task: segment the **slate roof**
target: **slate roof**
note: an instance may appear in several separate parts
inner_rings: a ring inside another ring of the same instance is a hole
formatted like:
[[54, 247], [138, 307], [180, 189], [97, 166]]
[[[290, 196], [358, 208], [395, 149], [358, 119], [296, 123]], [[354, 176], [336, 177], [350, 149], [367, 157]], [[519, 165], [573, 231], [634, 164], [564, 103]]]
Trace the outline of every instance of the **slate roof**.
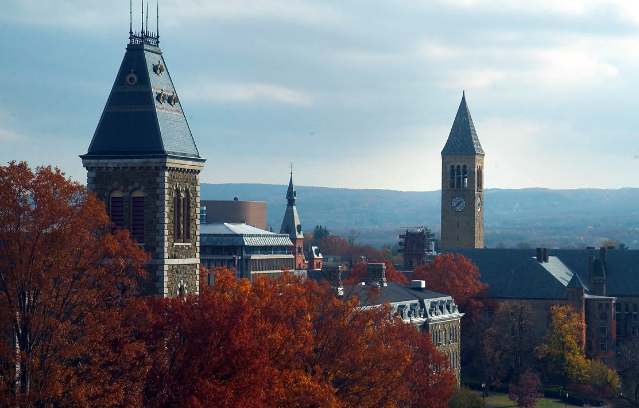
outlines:
[[299, 217], [297, 211], [295, 204], [296, 194], [291, 173], [290, 181], [287, 192], [287, 206], [280, 231], [281, 234], [287, 234], [290, 236], [291, 240], [304, 238]]
[[[561, 289], [557, 285], [558, 281], [565, 289], [572, 282], [561, 276], [570, 272], [577, 274], [581, 284], [587, 291], [589, 282], [588, 269], [588, 256], [596, 256], [600, 262], [600, 249], [549, 249], [549, 261], [554, 258], [564, 266], [555, 270], [552, 261], [541, 271], [535, 263], [540, 265], [535, 258], [535, 249], [487, 249], [462, 248], [458, 249], [448, 249], [444, 252], [459, 253], [470, 259], [479, 269], [481, 281], [489, 285], [488, 296], [492, 297], [533, 298], [547, 298], [551, 296], [558, 296]], [[606, 279], [606, 296], [639, 296], [639, 250], [615, 250], [607, 250]], [[530, 278], [538, 276], [539, 280]], [[518, 271], [518, 275], [513, 274]]]
[[287, 234], [277, 234], [244, 224], [228, 223], [211, 223], [209, 224], [201, 224], [200, 229], [200, 246], [284, 246], [288, 247], [293, 245]]
[[477, 154], [484, 155], [484, 152], [479, 141], [471, 116], [465, 97], [464, 93], [453, 124], [447, 141], [441, 153], [442, 155], [449, 154]]
[[[87, 158], [123, 156], [174, 156], [204, 161], [200, 157], [162, 53], [159, 47], [146, 43], [131, 44], [127, 46], [123, 60], [89, 148], [87, 154], [82, 156]], [[161, 75], [154, 72], [161, 63]], [[165, 101], [161, 97], [163, 91], [166, 96]]]
[[[423, 299], [451, 298], [449, 295], [439, 293], [427, 290], [419, 290], [407, 285], [392, 281], [387, 282], [387, 286], [380, 286], [379, 297], [377, 300], [377, 305], [387, 301], [390, 303], [405, 302]], [[360, 300], [361, 304], [368, 304], [369, 296], [374, 293], [368, 285], [356, 285], [353, 292]]]

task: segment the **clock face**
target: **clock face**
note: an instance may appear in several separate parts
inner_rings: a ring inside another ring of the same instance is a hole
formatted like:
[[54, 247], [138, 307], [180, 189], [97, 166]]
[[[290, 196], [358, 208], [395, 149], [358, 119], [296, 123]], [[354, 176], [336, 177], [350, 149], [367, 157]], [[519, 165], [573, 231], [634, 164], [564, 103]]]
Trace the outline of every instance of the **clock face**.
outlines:
[[457, 212], [462, 212], [460, 211], [464, 210], [466, 204], [464, 199], [461, 197], [456, 197], [452, 199], [451, 205], [453, 210]]
[[482, 202], [481, 197], [477, 197], [477, 210], [478, 212], [481, 211], [482, 206]]

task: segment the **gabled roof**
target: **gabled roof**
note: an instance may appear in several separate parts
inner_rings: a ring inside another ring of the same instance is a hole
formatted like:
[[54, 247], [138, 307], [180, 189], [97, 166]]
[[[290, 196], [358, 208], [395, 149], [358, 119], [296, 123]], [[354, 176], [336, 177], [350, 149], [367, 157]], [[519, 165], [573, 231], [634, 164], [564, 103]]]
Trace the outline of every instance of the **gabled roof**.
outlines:
[[[479, 269], [481, 281], [489, 285], [488, 296], [493, 297], [516, 294], [511, 291], [507, 291], [503, 283], [508, 273], [535, 256], [535, 249], [487, 249], [462, 248], [458, 249], [448, 249], [444, 252], [458, 253], [470, 259]], [[639, 296], [639, 250], [607, 250], [607, 259], [605, 267], [606, 281], [606, 296]], [[600, 257], [600, 249], [549, 249], [550, 261], [554, 256], [568, 269], [577, 274], [581, 283], [588, 292], [589, 273], [588, 256]], [[535, 289], [535, 293], [545, 294], [556, 289], [541, 288], [541, 285], [536, 285], [530, 290]], [[547, 273], [553, 278], [549, 282], [559, 282], [548, 269]]]
[[578, 274], [574, 274], [572, 278], [566, 287], [568, 289], [585, 289], [585, 286], [581, 281]]
[[449, 154], [477, 154], [484, 155], [484, 152], [479, 141], [465, 97], [464, 93], [447, 141], [444, 148], [441, 153], [442, 155]]
[[132, 41], [128, 46], [107, 102], [87, 153], [81, 157], [118, 156], [176, 156], [203, 161], [200, 157], [161, 51], [159, 47], [146, 42], [136, 43]]

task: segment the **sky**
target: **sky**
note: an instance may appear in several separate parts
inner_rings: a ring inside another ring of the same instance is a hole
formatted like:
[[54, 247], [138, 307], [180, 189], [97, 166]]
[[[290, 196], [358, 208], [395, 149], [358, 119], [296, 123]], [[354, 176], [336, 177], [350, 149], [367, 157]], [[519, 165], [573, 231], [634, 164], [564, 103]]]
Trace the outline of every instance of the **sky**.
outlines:
[[[441, 154], [464, 91], [485, 154], [485, 188], [639, 188], [639, 2], [615, 0], [316, 0], [160, 0], [160, 45], [201, 156], [207, 159], [201, 182], [287, 184], [292, 161], [297, 185], [425, 191], [441, 188]], [[0, 0], [0, 163], [25, 160], [31, 165], [55, 165], [77, 181], [85, 182], [86, 174], [78, 155], [86, 153], [128, 43], [129, 2], [125, 0], [101, 1], [51, 0]], [[140, 2], [133, 5], [134, 29], [140, 30]], [[150, 26], [155, 31], [155, 3], [151, 3]]]

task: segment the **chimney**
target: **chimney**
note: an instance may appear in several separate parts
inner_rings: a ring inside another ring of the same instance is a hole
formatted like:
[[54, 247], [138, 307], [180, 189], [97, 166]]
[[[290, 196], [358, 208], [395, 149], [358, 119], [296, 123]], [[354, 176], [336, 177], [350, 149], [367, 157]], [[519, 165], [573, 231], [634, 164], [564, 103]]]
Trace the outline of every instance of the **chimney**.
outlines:
[[549, 259], [549, 257], [548, 248], [543, 248], [543, 259], [545, 263], [548, 263]]
[[607, 248], [602, 246], [600, 249], [600, 258], [602, 265], [605, 271], [607, 268]]
[[588, 269], [589, 285], [589, 289], [592, 289], [594, 286], [594, 272], [595, 256], [589, 256], [588, 259]]
[[342, 270], [341, 266], [330, 266], [323, 266], [322, 271], [321, 269], [322, 279], [326, 280], [333, 286], [342, 286], [341, 275]]
[[367, 271], [367, 278], [366, 283], [372, 286], [374, 282], [381, 286], [387, 286], [387, 282], [385, 277], [385, 273], [386, 265], [383, 263], [368, 263], [366, 267]]
[[414, 289], [423, 291], [426, 287], [426, 282], [423, 280], [411, 280], [411, 288]]
[[537, 260], [539, 263], [543, 263], [544, 262], [543, 249], [544, 248], [536, 248], [536, 256]]

